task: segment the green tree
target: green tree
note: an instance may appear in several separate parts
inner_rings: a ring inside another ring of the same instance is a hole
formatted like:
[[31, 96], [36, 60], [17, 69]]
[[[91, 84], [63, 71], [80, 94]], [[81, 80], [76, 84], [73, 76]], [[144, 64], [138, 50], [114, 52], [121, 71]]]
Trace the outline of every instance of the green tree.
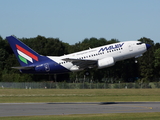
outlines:
[[[142, 79], [143, 77], [143, 81], [153, 81], [154, 73], [154, 47], [152, 47], [145, 53], [144, 53], [142, 57], [138, 58], [137, 62], [138, 61], [140, 76]], [[152, 40], [148, 38], [142, 37], [144, 38], [139, 39], [139, 41], [149, 44], [152, 46], [154, 46], [154, 44], [153, 40]]]
[[155, 73], [155, 77], [158, 78], [159, 78], [160, 74], [160, 48], [159, 48], [155, 50], [154, 57], [155, 57], [154, 64], [155, 70], [154, 68]]
[[154, 60], [155, 63], [154, 66], [156, 67], [160, 67], [160, 48], [156, 50], [154, 54], [155, 58], [155, 62]]

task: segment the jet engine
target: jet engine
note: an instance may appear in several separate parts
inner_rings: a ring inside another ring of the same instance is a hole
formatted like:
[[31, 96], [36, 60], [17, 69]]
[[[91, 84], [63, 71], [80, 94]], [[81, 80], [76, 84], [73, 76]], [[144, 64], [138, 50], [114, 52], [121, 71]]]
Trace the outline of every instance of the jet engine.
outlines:
[[113, 57], [108, 57], [106, 58], [105, 58], [98, 60], [98, 69], [99, 69], [112, 66], [115, 64], [114, 59]]

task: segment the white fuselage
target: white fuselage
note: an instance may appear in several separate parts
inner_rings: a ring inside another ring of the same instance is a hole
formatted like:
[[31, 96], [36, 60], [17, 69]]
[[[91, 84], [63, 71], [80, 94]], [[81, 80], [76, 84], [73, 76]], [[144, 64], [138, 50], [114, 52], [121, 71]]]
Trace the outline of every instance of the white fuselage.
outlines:
[[55, 57], [57, 56], [44, 56], [37, 53], [29, 47], [13, 36], [6, 37], [11, 47], [21, 66], [16, 67], [12, 67], [12, 68], [20, 70], [20, 72], [24, 73], [39, 74], [60, 74], [69, 72], [74, 71], [79, 71], [90, 68], [96, 68], [100, 69], [112, 66], [118, 61], [134, 57], [137, 57], [141, 55], [145, 52], [151, 47], [149, 44], [142, 43], [139, 41], [129, 41], [116, 43], [102, 46], [82, 51], [66, 55]]
[[[77, 71], [82, 70], [88, 67], [79, 67], [79, 66], [77, 63], [75, 66], [74, 62], [77, 58], [78, 62], [79, 62], [83, 61], [82, 63], [83, 65], [84, 60], [85, 61], [89, 62], [86, 64], [88, 65], [90, 61], [97, 61], [98, 65], [96, 64], [98, 68], [103, 68], [105, 67], [112, 66], [112, 64], [110, 65], [108, 64], [112, 63], [111, 61], [113, 60], [113, 66], [115, 62], [126, 59], [138, 56], [142, 54], [147, 51], [147, 48], [145, 43], [142, 43], [138, 41], [126, 41], [128, 42], [123, 42], [106, 45], [100, 47], [92, 48], [94, 49], [88, 48], [90, 49], [86, 50], [83, 51], [70, 54], [61, 56], [59, 57], [48, 56], [49, 58], [53, 60], [58, 64], [62, 65], [62, 66], [71, 71]], [[107, 64], [103, 66], [102, 67], [100, 66], [101, 62], [99, 64], [99, 61], [102, 61], [102, 64]], [[68, 58], [70, 60], [64, 60]], [[107, 62], [108, 60], [108, 63], [105, 63], [105, 61]]]

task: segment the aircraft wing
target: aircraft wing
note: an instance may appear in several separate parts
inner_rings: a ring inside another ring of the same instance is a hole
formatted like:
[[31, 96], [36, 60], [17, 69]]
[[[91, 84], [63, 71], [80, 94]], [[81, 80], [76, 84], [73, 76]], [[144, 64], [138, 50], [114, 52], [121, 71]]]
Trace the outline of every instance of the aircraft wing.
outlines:
[[80, 67], [78, 68], [92, 68], [97, 65], [97, 60], [94, 60], [82, 59], [68, 58], [63, 58], [65, 59], [61, 59], [68, 62], [72, 62], [74, 66], [75, 65]]

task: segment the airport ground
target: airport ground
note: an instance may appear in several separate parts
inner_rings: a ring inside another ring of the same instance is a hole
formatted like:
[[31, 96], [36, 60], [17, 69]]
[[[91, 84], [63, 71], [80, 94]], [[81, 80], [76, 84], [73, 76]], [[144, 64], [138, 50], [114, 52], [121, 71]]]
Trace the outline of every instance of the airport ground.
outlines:
[[[158, 102], [159, 104], [160, 98], [160, 89], [0, 89], [0, 103], [58, 103], [74, 103], [79, 103], [92, 102], [90, 103], [97, 102], [103, 103], [124, 102]], [[11, 117], [2, 117], [0, 118], [7, 119], [22, 119], [27, 120], [32, 119], [49, 119], [47, 120], [54, 119], [80, 119], [78, 120], [85, 119], [93, 119], [91, 120], [98, 119], [105, 119], [107, 118], [111, 120], [112, 119], [141, 119], [150, 120], [154, 119], [159, 119], [160, 117], [160, 111], [156, 112], [134, 113], [110, 113], [84, 114], [80, 114], [60, 115], [51, 115], [41, 116], [29, 116], [23, 117], [26, 115], [19, 117], [21, 116]]]
[[124, 102], [147, 101], [160, 101], [160, 89], [0, 89], [0, 103], [16, 103], [35, 102]]

